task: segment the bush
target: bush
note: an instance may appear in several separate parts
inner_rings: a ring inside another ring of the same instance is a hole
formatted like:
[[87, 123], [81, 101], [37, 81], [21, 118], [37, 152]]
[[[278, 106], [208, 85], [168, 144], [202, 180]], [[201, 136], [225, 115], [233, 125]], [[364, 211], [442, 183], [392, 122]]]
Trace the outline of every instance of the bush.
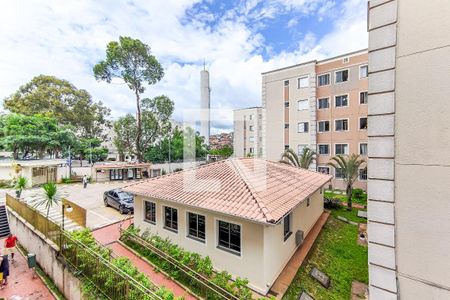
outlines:
[[67, 177], [63, 177], [61, 180], [61, 182], [65, 184], [69, 184], [73, 182], [71, 178]]
[[341, 205], [341, 201], [337, 198], [325, 197], [324, 200], [324, 207], [330, 209], [335, 209], [340, 207]]
[[353, 188], [352, 195], [352, 200], [356, 203], [364, 205], [367, 203], [367, 196], [366, 192], [362, 189], [358, 188], [354, 189]]
[[0, 188], [12, 188], [14, 186], [12, 181], [10, 180], [0, 180]]

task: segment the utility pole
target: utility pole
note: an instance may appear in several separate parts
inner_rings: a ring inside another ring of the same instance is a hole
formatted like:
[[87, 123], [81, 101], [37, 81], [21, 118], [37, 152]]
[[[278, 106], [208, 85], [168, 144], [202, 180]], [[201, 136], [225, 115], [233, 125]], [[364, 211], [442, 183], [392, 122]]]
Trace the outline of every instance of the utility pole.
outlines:
[[71, 177], [72, 166], [71, 153], [71, 146], [69, 145], [68, 153], [69, 157], [69, 180]]
[[169, 173], [171, 173], [171, 134], [169, 131]]
[[90, 154], [90, 164], [92, 168], [92, 143], [90, 140], [89, 144]]

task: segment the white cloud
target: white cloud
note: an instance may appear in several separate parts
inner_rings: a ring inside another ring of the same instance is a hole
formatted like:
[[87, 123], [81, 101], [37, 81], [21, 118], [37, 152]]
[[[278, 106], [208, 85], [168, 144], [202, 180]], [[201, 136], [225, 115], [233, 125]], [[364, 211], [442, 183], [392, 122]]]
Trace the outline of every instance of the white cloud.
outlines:
[[[233, 108], [260, 105], [261, 72], [312, 59], [321, 58], [367, 47], [366, 18], [366, 2], [362, 0], [347, 0], [340, 7], [339, 16], [330, 23], [330, 33], [318, 38], [314, 33], [305, 32], [295, 51], [276, 53], [267, 58], [267, 46], [263, 36], [257, 32], [267, 18], [277, 18], [281, 10], [293, 10], [299, 14], [316, 14], [318, 18], [327, 18], [327, 13], [338, 8], [334, 1], [316, 0], [291, 0], [247, 1], [220, 16], [189, 0], [155, 1], [142, 0], [121, 2], [80, 0], [66, 1], [49, 0], [39, 1], [5, 1], [0, 12], [0, 79], [0, 98], [4, 98], [38, 74], [54, 75], [72, 81], [77, 87], [87, 89], [96, 100], [101, 100], [112, 108], [114, 118], [129, 112], [135, 113], [135, 105], [133, 95], [125, 85], [96, 82], [92, 74], [92, 66], [104, 57], [106, 44], [122, 35], [138, 38], [150, 45], [153, 51], [165, 68], [166, 75], [161, 82], [147, 89], [146, 96], [151, 97], [164, 93], [176, 102], [176, 118], [181, 119], [183, 108], [195, 108], [199, 102], [199, 74], [205, 58], [211, 74], [212, 108]], [[193, 9], [190, 22], [186, 21], [186, 12]]]

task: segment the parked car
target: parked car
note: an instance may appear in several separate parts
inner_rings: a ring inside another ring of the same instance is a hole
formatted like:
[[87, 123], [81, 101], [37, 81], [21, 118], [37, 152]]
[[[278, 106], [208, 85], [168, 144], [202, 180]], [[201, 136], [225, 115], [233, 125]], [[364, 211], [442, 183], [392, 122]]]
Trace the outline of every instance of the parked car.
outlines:
[[108, 191], [104, 192], [104, 203], [106, 207], [110, 206], [117, 209], [121, 214], [128, 213], [133, 213], [134, 211], [134, 199], [133, 195], [123, 191], [120, 189], [115, 189]]

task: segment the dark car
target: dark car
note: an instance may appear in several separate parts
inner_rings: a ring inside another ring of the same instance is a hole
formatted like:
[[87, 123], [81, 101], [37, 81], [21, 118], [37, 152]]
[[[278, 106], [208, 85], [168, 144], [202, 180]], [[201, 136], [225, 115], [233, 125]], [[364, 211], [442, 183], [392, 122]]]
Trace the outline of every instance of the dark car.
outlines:
[[104, 203], [106, 207], [110, 206], [114, 208], [118, 209], [121, 214], [128, 213], [133, 213], [134, 211], [134, 199], [133, 195], [123, 191], [120, 189], [113, 189], [115, 190], [106, 191], [104, 194]]

